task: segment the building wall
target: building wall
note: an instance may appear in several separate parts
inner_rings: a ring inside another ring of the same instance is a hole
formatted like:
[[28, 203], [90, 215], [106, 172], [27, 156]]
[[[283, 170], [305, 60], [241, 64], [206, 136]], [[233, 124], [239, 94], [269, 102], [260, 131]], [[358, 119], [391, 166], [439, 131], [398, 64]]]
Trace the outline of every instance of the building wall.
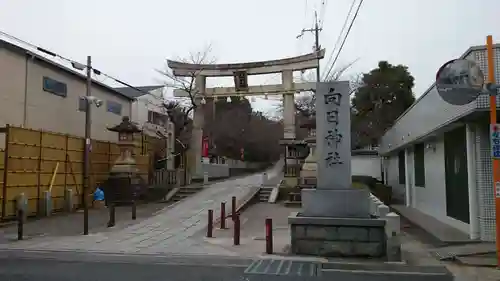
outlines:
[[351, 167], [352, 171], [351, 172], [353, 176], [355, 175], [366, 176], [370, 176], [379, 180], [382, 180], [381, 175], [381, 158], [377, 155], [353, 155], [351, 161]]
[[[450, 105], [444, 102], [438, 94], [435, 85], [432, 85], [406, 112], [402, 114], [392, 127], [387, 131], [380, 141], [380, 145], [379, 152], [383, 155], [427, 136], [432, 135], [433, 132], [453, 122], [477, 109], [489, 108], [488, 96], [482, 96], [469, 104], [461, 106]], [[484, 47], [473, 47], [465, 53], [462, 57], [466, 59], [474, 60], [483, 71], [487, 79], [487, 74], [486, 51]], [[500, 50], [500, 46], [495, 46], [494, 53], [496, 61], [496, 79], [500, 82], [500, 55], [496, 55]]]
[[[53, 67], [48, 67], [43, 63], [29, 57], [15, 53], [5, 49], [0, 49], [0, 126], [8, 124], [69, 134], [79, 136], [84, 136], [85, 113], [78, 110], [79, 98], [87, 93], [85, 81], [62, 71], [58, 70]], [[92, 95], [105, 102], [100, 108], [92, 107], [92, 138], [100, 140], [117, 141], [116, 133], [109, 132], [106, 128], [120, 123], [123, 116], [130, 116], [131, 104], [129, 100], [118, 96], [100, 86], [93, 86]], [[67, 84], [67, 93], [66, 97], [59, 96], [43, 90], [43, 76]], [[121, 116], [107, 111], [107, 101], [113, 101], [122, 105]]]
[[159, 88], [150, 92], [150, 94], [143, 95], [137, 98], [132, 105], [132, 120], [144, 129], [144, 132], [156, 136], [156, 131], [161, 131], [164, 135], [168, 137], [166, 144], [166, 155], [171, 158], [167, 161], [167, 169], [174, 169], [175, 164], [173, 155], [175, 148], [175, 139], [174, 124], [169, 121], [163, 125], [153, 124], [148, 121], [148, 112], [153, 111], [161, 114], [167, 116], [167, 113], [164, 107], [163, 88]]

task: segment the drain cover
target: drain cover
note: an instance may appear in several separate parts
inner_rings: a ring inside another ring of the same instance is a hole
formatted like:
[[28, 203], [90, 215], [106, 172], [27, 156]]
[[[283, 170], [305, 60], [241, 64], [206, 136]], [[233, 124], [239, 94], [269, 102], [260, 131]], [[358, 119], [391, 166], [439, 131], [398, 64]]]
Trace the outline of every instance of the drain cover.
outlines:
[[266, 259], [261, 259], [253, 262], [245, 271], [245, 273], [250, 274], [259, 274], [276, 275], [297, 276], [301, 276], [305, 277], [312, 276], [318, 276], [319, 268], [319, 264], [315, 262], [305, 261], [288, 260]]

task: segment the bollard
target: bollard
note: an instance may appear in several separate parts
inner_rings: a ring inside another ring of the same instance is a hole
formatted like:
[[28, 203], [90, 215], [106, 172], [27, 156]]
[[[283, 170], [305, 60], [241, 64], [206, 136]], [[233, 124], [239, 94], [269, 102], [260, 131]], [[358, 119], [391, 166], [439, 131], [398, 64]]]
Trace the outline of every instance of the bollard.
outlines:
[[115, 226], [115, 207], [114, 202], [109, 202], [108, 206], [109, 210], [109, 216], [108, 227], [112, 227]]
[[385, 218], [386, 222], [386, 227], [385, 225], [386, 233], [387, 237], [390, 237], [394, 231], [398, 236], [400, 233], [400, 216], [397, 214], [393, 212], [391, 212], [387, 214]]
[[136, 211], [137, 205], [135, 200], [133, 200], [132, 205], [132, 220], [136, 220]]
[[220, 219], [220, 228], [222, 229], [226, 229], [225, 220], [226, 220], [225, 211], [225, 202], [221, 202]]
[[266, 172], [265, 171], [262, 175], [262, 186], [265, 186], [267, 182], [268, 176]]
[[208, 172], [204, 172], [203, 177], [203, 184], [206, 185], [209, 183], [209, 177]]
[[238, 214], [237, 213], [234, 217], [234, 223], [233, 240], [233, 245], [240, 245], [240, 215]]
[[402, 261], [401, 248], [401, 243], [399, 239], [399, 237], [395, 231], [391, 233], [392, 234], [388, 237], [387, 244], [387, 258], [389, 262], [400, 262]]
[[383, 205], [383, 203], [379, 201], [375, 201], [374, 207], [375, 215], [376, 217], [380, 217], [379, 210], [379, 208], [377, 208], [381, 205]]
[[266, 234], [266, 254], [272, 254], [273, 252], [273, 243], [272, 224], [272, 219], [270, 218], [266, 218], [265, 222]]
[[73, 204], [74, 206], [74, 198], [72, 189], [65, 189], [64, 197], [65, 202], [65, 206], [64, 207], [67, 212], [72, 212], [74, 209]]
[[236, 214], [236, 196], [232, 196], [231, 205], [231, 216], [233, 221], [234, 221]]
[[17, 235], [17, 239], [19, 240], [23, 240], [23, 232], [24, 216], [24, 212], [23, 208], [19, 208], [17, 211], [18, 230]]
[[389, 211], [389, 207], [383, 204], [382, 205], [378, 205], [378, 214], [379, 218], [383, 218], [382, 219], [386, 217], [390, 210]]
[[209, 209], [211, 210], [208, 210], [208, 220], [207, 231], [207, 235], [205, 235], [209, 238], [212, 238], [213, 236], [213, 210]]
[[45, 216], [50, 216], [52, 213], [52, 200], [51, 191], [44, 191], [42, 195], [43, 200], [42, 209], [42, 215]]

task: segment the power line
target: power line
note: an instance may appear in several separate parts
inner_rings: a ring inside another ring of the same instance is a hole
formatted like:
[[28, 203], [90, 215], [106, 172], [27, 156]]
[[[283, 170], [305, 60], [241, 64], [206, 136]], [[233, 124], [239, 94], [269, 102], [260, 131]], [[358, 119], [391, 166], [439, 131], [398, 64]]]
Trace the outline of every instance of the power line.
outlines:
[[334, 60], [331, 65], [329, 70], [325, 78], [326, 80], [328, 77], [328, 76], [333, 69], [334, 66], [339, 57], [340, 54], [346, 41], [354, 23], [357, 17], [361, 7], [364, 0], [361, 0], [359, 4], [352, 20], [345, 36]]
[[[2, 35], [26, 45], [49, 56], [56, 57], [72, 64], [75, 69], [82, 70], [87, 66], [76, 61], [63, 56], [59, 54], [38, 46], [27, 41], [2, 31], [0, 31], [0, 35]], [[153, 96], [153, 97], [158, 98], [157, 96], [153, 94], [138, 88], [120, 80], [93, 67], [92, 66], [92, 70], [95, 75], [102, 75], [116, 82], [125, 86], [133, 89], [141, 93]]]
[[323, 25], [326, 12], [326, 9], [328, 2], [327, 0], [322, 0], [320, 12], [319, 23], [320, 27], [323, 28]]
[[350, 7], [345, 19], [344, 23], [337, 39], [331, 53], [329, 58], [326, 64], [327, 66], [327, 71], [324, 73], [329, 73], [322, 78], [325, 79], [326, 79], [328, 75], [331, 70], [331, 66], [330, 66], [336, 50], [337, 50], [337, 48], [340, 43], [342, 36], [344, 33], [345, 28], [347, 27], [348, 21], [352, 12], [353, 9], [356, 2], [356, 0], [353, 0]]

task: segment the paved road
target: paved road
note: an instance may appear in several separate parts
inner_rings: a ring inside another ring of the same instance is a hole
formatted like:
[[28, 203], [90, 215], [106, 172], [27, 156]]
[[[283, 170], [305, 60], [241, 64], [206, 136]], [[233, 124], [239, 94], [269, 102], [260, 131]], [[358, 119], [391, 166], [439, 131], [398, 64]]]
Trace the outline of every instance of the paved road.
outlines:
[[164, 263], [148, 263], [128, 261], [126, 262], [100, 262], [92, 261], [80, 262], [48, 260], [39, 259], [35, 260], [29, 259], [11, 259], [9, 260], [1, 260], [0, 273], [0, 280], [11, 281], [36, 281], [41, 280], [64, 281], [100, 281], [104, 280], [111, 281], [157, 281], [161, 280], [176, 281], [244, 281], [243, 273], [246, 266], [207, 265]]
[[[88, 281], [98, 280], [143, 281], [153, 280], [186, 281], [259, 281], [299, 280], [301, 281], [312, 280], [320, 281], [324, 280], [381, 281], [403, 280], [410, 281], [451, 281], [451, 276], [419, 273], [413, 269], [395, 272], [394, 268], [385, 266], [369, 269], [365, 266], [357, 266], [351, 263], [343, 264], [321, 264], [298, 260], [292, 261], [268, 261], [212, 256], [181, 256], [126, 255], [58, 253], [43, 252], [37, 253], [4, 252], [0, 250], [0, 280], [19, 281], [52, 280], [61, 281], [65, 280]], [[443, 271], [432, 270], [427, 273]]]
[[[213, 209], [217, 215], [221, 201], [231, 202], [231, 196], [236, 196], [239, 204], [245, 201], [258, 189], [262, 182], [261, 173], [212, 184], [202, 191], [192, 197], [166, 208], [153, 217], [131, 226], [113, 231], [92, 233], [87, 236], [68, 236], [55, 238], [50, 236], [35, 238], [17, 242], [5, 242], [0, 244], [0, 249], [37, 250], [99, 252], [124, 253], [163, 253], [212, 254], [234, 256], [238, 254], [207, 243], [199, 239], [192, 238], [195, 234], [205, 230], [208, 209]], [[268, 171], [271, 176], [279, 172], [278, 166]], [[228, 212], [230, 207], [227, 203]]]

